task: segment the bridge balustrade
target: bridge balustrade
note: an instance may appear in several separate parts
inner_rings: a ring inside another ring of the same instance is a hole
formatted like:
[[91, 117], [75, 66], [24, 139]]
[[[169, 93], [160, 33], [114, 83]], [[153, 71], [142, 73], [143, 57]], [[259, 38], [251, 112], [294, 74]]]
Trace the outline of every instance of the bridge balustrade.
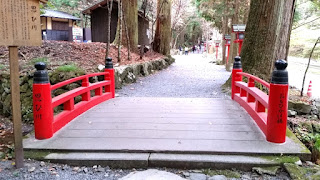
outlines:
[[[286, 139], [287, 118], [288, 104], [288, 74], [286, 70], [287, 62], [283, 60], [278, 60], [274, 63], [276, 68], [273, 72], [270, 84], [263, 80], [257, 77], [247, 73], [242, 72], [241, 58], [237, 56], [234, 63], [232, 74], [232, 99], [239, 103], [250, 115], [254, 120], [266, 137], [267, 141], [275, 143], [284, 143]], [[256, 83], [259, 83], [269, 90], [268, 94], [264, 92], [255, 86]], [[243, 77], [246, 77], [247, 82], [243, 82]]]
[[[50, 84], [48, 74], [46, 70], [46, 64], [41, 62], [36, 64], [35, 67], [37, 70], [34, 75], [33, 92], [33, 110], [35, 134], [36, 139], [48, 139], [52, 137], [55, 132], [56, 132], [76, 117], [96, 105], [102, 102], [115, 97], [115, 88], [114, 71], [111, 58], [107, 58], [106, 61], [105, 72], [89, 74], [74, 78], [52, 85]], [[62, 87], [80, 81], [81, 81], [81, 87], [79, 87], [52, 98], [52, 91]], [[93, 83], [88, 82], [90, 77], [104, 76], [104, 80]], [[60, 105], [63, 105], [63, 111], [55, 115], [54, 114], [54, 109]], [[76, 96], [81, 96], [81, 101], [75, 105], [75, 100]], [[94, 96], [91, 95], [91, 91], [94, 91]]]

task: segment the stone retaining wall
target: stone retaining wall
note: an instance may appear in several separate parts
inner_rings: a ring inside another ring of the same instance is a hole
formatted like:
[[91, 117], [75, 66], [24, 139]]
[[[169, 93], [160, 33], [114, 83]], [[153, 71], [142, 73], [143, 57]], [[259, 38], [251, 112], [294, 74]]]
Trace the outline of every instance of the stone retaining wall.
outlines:
[[[175, 61], [173, 58], [166, 58], [164, 59], [160, 59], [147, 62], [129, 65], [117, 67], [115, 67], [115, 79], [116, 89], [120, 89], [124, 84], [128, 84], [136, 82], [137, 78], [140, 76], [147, 76], [155, 71], [161, 70], [166, 68], [170, 65]], [[33, 76], [33, 72], [31, 72], [26, 75], [20, 78], [20, 88], [22, 117], [24, 122], [33, 122], [32, 103], [32, 92]], [[10, 75], [6, 74], [0, 74], [0, 114], [7, 117], [11, 116], [11, 102], [10, 79]], [[67, 72], [49, 71], [49, 75], [51, 84], [55, 84], [71, 78], [83, 75], [84, 73], [83, 71], [71, 72]], [[52, 95], [56, 96], [59, 95], [67, 91], [81, 86], [80, 82], [76, 83], [73, 83], [60, 89], [55, 90]], [[91, 78], [89, 82], [94, 82], [99, 80], [96, 78]], [[76, 102], [81, 101], [76, 98]]]

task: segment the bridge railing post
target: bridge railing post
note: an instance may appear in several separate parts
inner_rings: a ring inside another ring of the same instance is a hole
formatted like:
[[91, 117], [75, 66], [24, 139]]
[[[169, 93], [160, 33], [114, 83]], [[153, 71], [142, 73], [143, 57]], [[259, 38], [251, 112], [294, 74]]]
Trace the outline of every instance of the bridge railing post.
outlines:
[[38, 70], [34, 73], [33, 92], [33, 115], [34, 119], [35, 137], [37, 139], [47, 139], [52, 137], [53, 135], [53, 110], [52, 105], [51, 86], [49, 80], [48, 74], [46, 68], [46, 64], [42, 62], [39, 62], [35, 64], [35, 68]]
[[[105, 80], [109, 80], [111, 81], [111, 85], [109, 87], [105, 87], [107, 92], [111, 92], [112, 96], [113, 99], [115, 96], [115, 81], [114, 70], [112, 60], [112, 58], [108, 57], [107, 59], [106, 57], [105, 72], [106, 72], [110, 73], [109, 74], [109, 78], [108, 76], [105, 76]], [[108, 88], [110, 89], [107, 89]]]
[[267, 129], [267, 141], [275, 143], [284, 143], [286, 138], [287, 121], [288, 101], [288, 72], [286, 71], [287, 63], [285, 60], [277, 60], [275, 63], [275, 69], [272, 74], [272, 77], [270, 85], [269, 94], [268, 108]]
[[232, 76], [231, 85], [232, 95], [232, 99], [234, 99], [234, 94], [236, 93], [240, 93], [240, 88], [235, 86], [236, 81], [242, 81], [242, 76], [237, 74], [238, 72], [242, 72], [241, 57], [237, 56], [233, 59], [235, 60], [233, 65]]

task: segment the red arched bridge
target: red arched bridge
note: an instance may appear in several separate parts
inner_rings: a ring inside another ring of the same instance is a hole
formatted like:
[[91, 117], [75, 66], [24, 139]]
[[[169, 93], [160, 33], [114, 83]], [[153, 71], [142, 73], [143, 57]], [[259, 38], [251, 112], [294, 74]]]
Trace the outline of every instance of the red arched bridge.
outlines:
[[[53, 160], [63, 160], [68, 163], [78, 159], [89, 160], [95, 159], [98, 153], [108, 153], [95, 160], [103, 161], [113, 153], [129, 153], [131, 160], [137, 161], [146, 158], [148, 166], [155, 162], [161, 163], [167, 161], [186, 162], [178, 158], [187, 155], [193, 155], [191, 159], [198, 155], [225, 155], [224, 160], [230, 158], [231, 165], [237, 156], [280, 155], [296, 155], [305, 159], [310, 159], [310, 152], [287, 130], [288, 83], [287, 64], [284, 60], [277, 60], [270, 84], [252, 75], [242, 72], [240, 57], [236, 57], [232, 74], [232, 99], [188, 98], [115, 98], [114, 71], [111, 60], [107, 58], [105, 72], [90, 74], [71, 79], [54, 85], [50, 85], [47, 72], [43, 63], [36, 64], [37, 71], [34, 76], [33, 96], [35, 136], [25, 140], [24, 145], [26, 151], [41, 151], [48, 152], [47, 156], [42, 158]], [[81, 81], [82, 86], [52, 98], [52, 91], [77, 81]], [[54, 107], [63, 106], [63, 111], [54, 115]], [[100, 81], [93, 83], [89, 83], [89, 78], [99, 76]], [[75, 104], [74, 98], [81, 95], [81, 102]], [[116, 158], [127, 162], [125, 157], [116, 154]], [[263, 91], [256, 87], [256, 82], [264, 86]], [[242, 163], [246, 163], [246, 157], [242, 158]], [[206, 161], [212, 157], [206, 157]], [[70, 157], [65, 154], [71, 153]]]

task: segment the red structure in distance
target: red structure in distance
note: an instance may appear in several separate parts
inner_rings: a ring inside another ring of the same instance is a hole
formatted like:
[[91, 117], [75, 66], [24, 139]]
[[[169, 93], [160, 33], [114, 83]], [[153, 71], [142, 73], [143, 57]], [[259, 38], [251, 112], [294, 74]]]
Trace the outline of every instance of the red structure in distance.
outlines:
[[243, 41], [245, 36], [244, 33], [245, 33], [246, 25], [244, 24], [233, 24], [232, 27], [232, 32], [235, 33], [236, 33], [236, 41], [235, 39], [234, 43], [239, 43], [238, 55], [240, 55]]
[[227, 57], [226, 64], [228, 64], [228, 62], [230, 51], [231, 37], [231, 35], [226, 34], [224, 37], [225, 43], [226, 48], [227, 46]]

